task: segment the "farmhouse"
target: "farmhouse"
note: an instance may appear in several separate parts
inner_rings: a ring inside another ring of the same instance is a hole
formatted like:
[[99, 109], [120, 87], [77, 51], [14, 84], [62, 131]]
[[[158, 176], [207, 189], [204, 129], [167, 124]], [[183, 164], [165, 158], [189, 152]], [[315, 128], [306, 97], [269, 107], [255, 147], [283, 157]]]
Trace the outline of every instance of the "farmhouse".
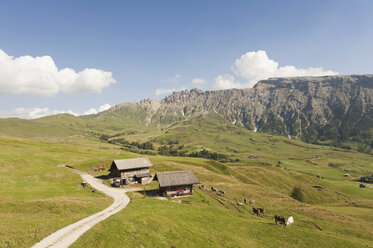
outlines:
[[131, 158], [133, 159], [128, 159], [114, 160], [111, 165], [110, 172], [108, 176], [112, 178], [119, 178], [122, 185], [127, 185], [133, 183], [149, 184], [152, 180], [152, 177], [148, 169], [153, 165], [148, 158]]
[[186, 171], [176, 171], [164, 172], [160, 172], [156, 174], [157, 180], [158, 180], [160, 193], [164, 196], [174, 196], [193, 195], [193, 184], [199, 184], [200, 182], [192, 170], [188, 170]]

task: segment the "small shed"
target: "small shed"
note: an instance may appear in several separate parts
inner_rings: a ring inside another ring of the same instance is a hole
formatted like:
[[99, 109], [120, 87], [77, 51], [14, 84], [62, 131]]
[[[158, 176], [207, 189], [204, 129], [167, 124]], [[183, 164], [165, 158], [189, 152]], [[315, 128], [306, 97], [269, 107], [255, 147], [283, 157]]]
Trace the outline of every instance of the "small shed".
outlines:
[[193, 184], [198, 184], [200, 183], [198, 179], [192, 170], [187, 170], [185, 171], [176, 171], [164, 172], [160, 172], [156, 174], [157, 180], [158, 180], [160, 193], [164, 196], [176, 196], [193, 195]]
[[108, 176], [112, 178], [120, 178], [121, 184], [124, 185], [135, 183], [147, 184], [151, 182], [152, 178], [150, 173], [149, 168], [153, 166], [153, 165], [148, 158], [134, 158], [130, 159], [126, 159], [116, 160], [113, 161], [109, 170], [110, 172]]

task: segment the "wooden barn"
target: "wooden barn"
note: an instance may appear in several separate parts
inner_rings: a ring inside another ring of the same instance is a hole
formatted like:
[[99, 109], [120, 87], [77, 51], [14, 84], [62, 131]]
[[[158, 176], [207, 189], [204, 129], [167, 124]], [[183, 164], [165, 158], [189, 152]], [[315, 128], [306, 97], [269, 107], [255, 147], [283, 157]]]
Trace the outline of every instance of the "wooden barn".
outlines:
[[193, 195], [193, 184], [199, 184], [200, 182], [192, 170], [188, 170], [186, 171], [179, 171], [161, 172], [157, 173], [156, 176], [159, 184], [159, 188], [161, 195], [166, 196], [174, 196]]
[[153, 165], [148, 158], [134, 158], [130, 159], [126, 159], [116, 160], [113, 161], [109, 170], [110, 172], [108, 176], [112, 178], [116, 178], [120, 179], [121, 185], [127, 185], [133, 183], [147, 184], [152, 181], [152, 177], [150, 173], [149, 168]]

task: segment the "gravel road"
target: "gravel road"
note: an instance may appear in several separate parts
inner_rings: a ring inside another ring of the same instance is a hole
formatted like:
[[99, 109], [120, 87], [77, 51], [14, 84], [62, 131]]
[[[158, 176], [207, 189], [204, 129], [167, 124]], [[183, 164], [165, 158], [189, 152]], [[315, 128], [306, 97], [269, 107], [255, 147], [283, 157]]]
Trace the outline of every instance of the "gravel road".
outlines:
[[46, 237], [42, 240], [33, 246], [31, 248], [41, 248], [52, 247], [59, 248], [68, 247], [72, 244], [84, 233], [91, 228], [96, 224], [104, 220], [110, 216], [118, 212], [127, 206], [130, 201], [129, 197], [124, 193], [128, 191], [127, 190], [116, 188], [112, 188], [107, 186], [103, 184], [102, 180], [97, 179], [90, 175], [86, 173], [70, 168], [71, 171], [80, 175], [82, 179], [96, 189], [106, 194], [114, 199], [114, 203], [107, 208], [97, 213], [65, 227]]

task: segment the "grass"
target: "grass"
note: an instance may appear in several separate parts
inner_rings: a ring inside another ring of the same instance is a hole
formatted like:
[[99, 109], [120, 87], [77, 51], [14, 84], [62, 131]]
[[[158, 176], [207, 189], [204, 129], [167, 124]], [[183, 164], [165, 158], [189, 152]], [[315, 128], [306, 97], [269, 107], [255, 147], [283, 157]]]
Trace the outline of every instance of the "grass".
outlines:
[[[373, 188], [358, 188], [359, 183], [350, 179], [373, 173], [372, 156], [351, 151], [318, 145], [312, 145], [278, 136], [254, 133], [239, 126], [228, 123], [214, 113], [175, 124], [165, 130], [150, 128], [133, 128], [146, 121], [142, 113], [137, 116], [132, 116], [127, 126], [122, 127], [113, 120], [124, 118], [119, 115], [105, 116], [98, 120], [91, 117], [77, 118], [65, 115], [44, 118], [25, 124], [19, 120], [0, 121], [0, 132], [24, 137], [29, 139], [0, 136], [0, 165], [2, 169], [0, 176], [0, 215], [3, 220], [0, 224], [0, 247], [8, 244], [12, 247], [27, 247], [59, 228], [100, 210], [110, 204], [111, 200], [98, 193], [94, 194], [87, 189], [78, 186], [82, 179], [65, 169], [56, 167], [57, 164], [66, 163], [97, 176], [108, 172], [95, 172], [91, 169], [102, 163], [109, 167], [112, 160], [141, 156], [121, 150], [116, 146], [97, 141], [98, 133], [116, 134], [123, 133], [115, 138], [122, 137], [129, 141], [153, 141], [156, 147], [176, 140], [188, 152], [204, 149], [228, 155], [239, 162], [226, 163], [198, 158], [180, 157], [148, 156], [154, 165], [150, 172], [192, 169], [207, 188], [212, 186], [227, 191], [226, 196], [218, 196], [202, 190], [196, 190], [190, 205], [144, 197], [141, 193], [131, 193], [131, 202], [127, 208], [105, 220], [83, 235], [72, 247], [276, 247], [352, 247], [371, 246], [373, 233]], [[249, 206], [237, 206], [244, 198], [255, 201], [257, 206], [265, 208], [269, 213], [263, 218], [254, 216]], [[273, 214], [294, 216], [296, 224], [289, 228], [274, 226]], [[304, 204], [289, 197], [295, 186], [301, 187], [304, 197]], [[154, 182], [145, 189], [155, 189], [158, 185]], [[308, 222], [316, 223], [323, 231], [317, 229]], [[131, 105], [122, 111], [129, 111], [137, 105]], [[348, 172], [351, 177], [343, 177]]]
[[88, 147], [79, 147], [72, 145], [65, 145], [26, 140], [0, 136], [0, 166], [1, 170], [0, 179], [0, 247], [28, 247], [44, 237], [60, 228], [101, 210], [110, 204], [111, 199], [100, 193], [93, 193], [87, 188], [78, 187], [82, 179], [65, 168], [57, 168], [58, 164], [82, 161], [88, 158], [109, 154], [109, 152]]
[[[131, 203], [126, 209], [97, 225], [93, 229], [82, 236], [72, 247], [85, 247], [89, 245], [95, 247], [203, 247], [271, 247], [310, 247], [318, 246], [323, 247], [355, 247], [368, 246], [372, 241], [372, 222], [362, 217], [373, 208], [372, 202], [349, 197], [336, 192], [336, 187], [332, 184], [311, 176], [274, 167], [235, 166], [227, 169], [221, 169], [226, 164], [218, 164], [204, 159], [154, 156], [150, 158], [154, 165], [156, 171], [192, 169], [207, 188], [211, 186], [226, 190], [226, 196], [213, 196], [209, 193], [196, 189], [193, 197], [186, 199], [192, 202], [190, 206], [171, 201], [163, 201], [153, 198], [145, 198], [140, 192], [131, 194]], [[283, 188], [288, 184], [301, 184], [309, 201], [323, 202], [323, 205], [315, 204], [306, 204], [293, 200], [289, 195], [293, 187]], [[237, 202], [243, 202], [244, 198], [255, 199], [257, 206], [264, 207], [269, 213], [263, 218], [254, 216], [249, 206], [237, 207]], [[294, 227], [286, 228], [274, 226], [272, 217], [275, 213], [287, 216], [293, 215], [297, 223]], [[348, 211], [334, 211], [332, 206], [340, 207], [349, 206]], [[314, 222], [324, 230], [319, 230], [303, 221]], [[315, 180], [320, 180], [321, 190], [313, 188]], [[248, 181], [237, 179], [236, 173], [245, 177]], [[358, 210], [362, 214], [358, 216], [354, 215]], [[225, 207], [218, 200], [224, 203]]]
[[[206, 203], [206, 199], [213, 201], [208, 196], [200, 192], [196, 191], [194, 196], [190, 199], [192, 205], [189, 205], [132, 195], [132, 200], [129, 207], [105, 221], [97, 225], [89, 232], [83, 235], [72, 247], [167, 247], [173, 246], [178, 247], [268, 247], [358, 247], [369, 244], [369, 240], [352, 236], [347, 232], [336, 235], [338, 227], [332, 226], [320, 231], [300, 221], [306, 217], [295, 215], [296, 225], [288, 228], [274, 225], [273, 216], [257, 217], [246, 210], [243, 214], [233, 210], [223, 209], [210, 202]], [[319, 220], [318, 225], [324, 226]]]

